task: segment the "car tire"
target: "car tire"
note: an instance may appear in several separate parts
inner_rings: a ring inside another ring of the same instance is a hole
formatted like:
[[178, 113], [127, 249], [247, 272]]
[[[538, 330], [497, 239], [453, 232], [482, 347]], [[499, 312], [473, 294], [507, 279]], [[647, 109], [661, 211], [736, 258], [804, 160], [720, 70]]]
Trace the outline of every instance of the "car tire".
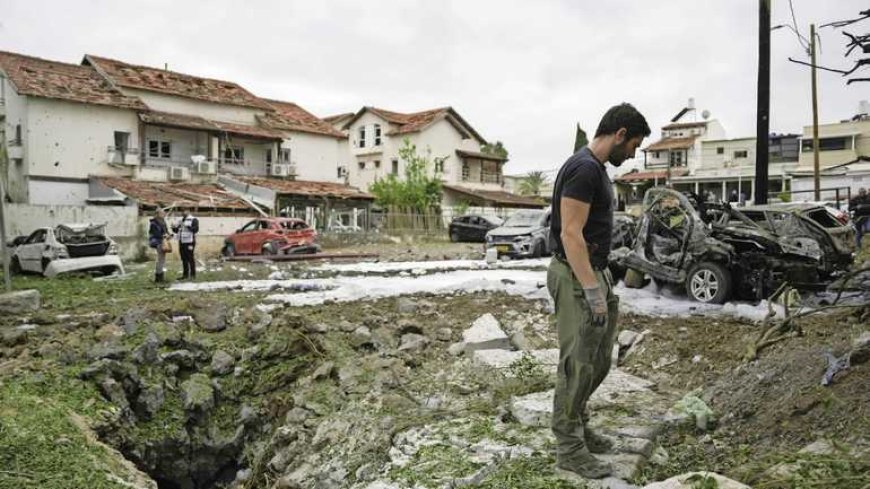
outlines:
[[449, 235], [451, 243], [452, 242], [459, 242], [459, 235], [457, 231], [450, 231]]
[[687, 275], [685, 287], [689, 297], [698, 302], [714, 304], [723, 304], [731, 297], [732, 287], [732, 278], [729, 272], [720, 264], [713, 262], [702, 262], [693, 266]]
[[227, 243], [222, 250], [222, 253], [225, 258], [231, 258], [235, 256], [235, 248], [233, 244], [231, 243]]
[[261, 254], [270, 256], [279, 254], [278, 253], [277, 248], [275, 248], [274, 243], [269, 242], [271, 243], [266, 243], [262, 246], [261, 250]]
[[540, 258], [544, 256], [545, 248], [544, 242], [542, 241], [537, 241], [534, 246], [534, 249], [532, 255], [533, 258]]
[[19, 275], [23, 273], [23, 269], [21, 267], [19, 259], [17, 256], [13, 256], [10, 261], [10, 275]]

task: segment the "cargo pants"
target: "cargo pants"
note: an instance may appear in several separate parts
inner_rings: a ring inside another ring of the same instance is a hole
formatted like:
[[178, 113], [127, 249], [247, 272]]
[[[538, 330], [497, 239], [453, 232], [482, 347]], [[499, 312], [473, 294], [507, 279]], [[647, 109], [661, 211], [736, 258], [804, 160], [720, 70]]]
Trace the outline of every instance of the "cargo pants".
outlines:
[[557, 441], [557, 457], [570, 458], [586, 451], [584, 436], [584, 424], [587, 420], [586, 407], [587, 401], [609, 373], [611, 362], [611, 354], [616, 335], [618, 312], [618, 297], [612, 292], [612, 279], [609, 270], [594, 271], [600, 287], [604, 288], [607, 300], [608, 318], [605, 325], [593, 327], [591, 309], [585, 298], [583, 287], [575, 277], [567, 261], [554, 257], [548, 269], [547, 282], [549, 292], [554, 301], [560, 353], [553, 409], [552, 429]]

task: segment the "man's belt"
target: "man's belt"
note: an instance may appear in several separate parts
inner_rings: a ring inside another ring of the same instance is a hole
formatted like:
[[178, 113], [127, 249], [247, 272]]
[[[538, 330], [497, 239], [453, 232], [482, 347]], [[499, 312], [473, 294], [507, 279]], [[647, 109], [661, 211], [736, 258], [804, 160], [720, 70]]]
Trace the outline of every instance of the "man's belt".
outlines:
[[[593, 269], [597, 271], [602, 271], [608, 268], [608, 264], [607, 264], [606, 260], [602, 262], [597, 260], [591, 260], [590, 258], [590, 263]], [[565, 255], [561, 252], [556, 251], [553, 256], [558, 260], [566, 264], [569, 264]]]

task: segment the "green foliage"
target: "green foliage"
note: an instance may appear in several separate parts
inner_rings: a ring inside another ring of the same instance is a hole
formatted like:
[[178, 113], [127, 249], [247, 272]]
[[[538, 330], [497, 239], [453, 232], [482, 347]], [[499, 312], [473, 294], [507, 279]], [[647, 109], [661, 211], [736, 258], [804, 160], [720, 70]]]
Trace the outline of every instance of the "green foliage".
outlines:
[[470, 203], [464, 200], [454, 205], [454, 212], [455, 216], [460, 216], [465, 215], [470, 207]]
[[719, 487], [717, 480], [707, 475], [695, 474], [685, 480], [692, 484], [692, 489], [718, 489]]
[[524, 351], [519, 359], [510, 364], [508, 367], [509, 372], [518, 379], [523, 380], [542, 376], [546, 374], [541, 364], [528, 352]]
[[790, 192], [782, 192], [778, 194], [778, 198], [779, 198], [781, 202], [791, 202], [792, 198], [792, 196]]
[[399, 151], [400, 158], [405, 162], [405, 176], [401, 179], [391, 173], [387, 177], [378, 179], [369, 187], [369, 191], [375, 196], [377, 205], [388, 208], [400, 209], [400, 212], [423, 213], [438, 206], [441, 200], [442, 192], [442, 187], [440, 178], [429, 170], [430, 165], [438, 166], [445, 158], [432, 158], [429, 150], [426, 155], [418, 155], [416, 146], [406, 138], [402, 147]]
[[543, 187], [547, 181], [547, 177], [545, 173], [541, 171], [530, 171], [520, 183], [519, 188], [520, 195], [535, 196], [539, 196]]
[[509, 154], [501, 141], [497, 141], [494, 143], [488, 143], [481, 146], [481, 152], [501, 157], [507, 159]]
[[536, 454], [530, 457], [519, 458], [505, 462], [497, 471], [485, 479], [478, 487], [484, 489], [583, 489], [586, 485], [581, 485], [558, 478], [554, 473], [553, 469], [555, 462], [554, 457], [541, 454]]
[[574, 146], [574, 151], [575, 153], [588, 144], [588, 139], [585, 131], [580, 127], [579, 122], [576, 127], [575, 141]]

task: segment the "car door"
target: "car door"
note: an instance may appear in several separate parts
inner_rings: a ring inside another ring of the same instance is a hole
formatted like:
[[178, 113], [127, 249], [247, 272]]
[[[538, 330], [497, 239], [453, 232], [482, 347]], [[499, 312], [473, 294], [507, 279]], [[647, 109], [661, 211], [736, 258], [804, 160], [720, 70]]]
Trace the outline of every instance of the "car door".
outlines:
[[484, 241], [486, 232], [488, 231], [485, 219], [477, 216], [473, 216], [469, 218], [469, 223], [467, 227], [467, 239], [471, 241]]
[[257, 228], [259, 220], [253, 220], [248, 223], [237, 232], [233, 243], [236, 248], [236, 252], [240, 254], [251, 254], [251, 242], [252, 234]]
[[33, 232], [19, 248], [17, 254], [22, 270], [41, 273], [42, 271], [42, 257], [46, 244], [46, 239], [47, 233], [45, 229], [40, 229]]
[[468, 239], [468, 224], [470, 217], [468, 216], [463, 216], [454, 219], [451, 224], [452, 230], [456, 235], [458, 237], [458, 241], [464, 241]]

